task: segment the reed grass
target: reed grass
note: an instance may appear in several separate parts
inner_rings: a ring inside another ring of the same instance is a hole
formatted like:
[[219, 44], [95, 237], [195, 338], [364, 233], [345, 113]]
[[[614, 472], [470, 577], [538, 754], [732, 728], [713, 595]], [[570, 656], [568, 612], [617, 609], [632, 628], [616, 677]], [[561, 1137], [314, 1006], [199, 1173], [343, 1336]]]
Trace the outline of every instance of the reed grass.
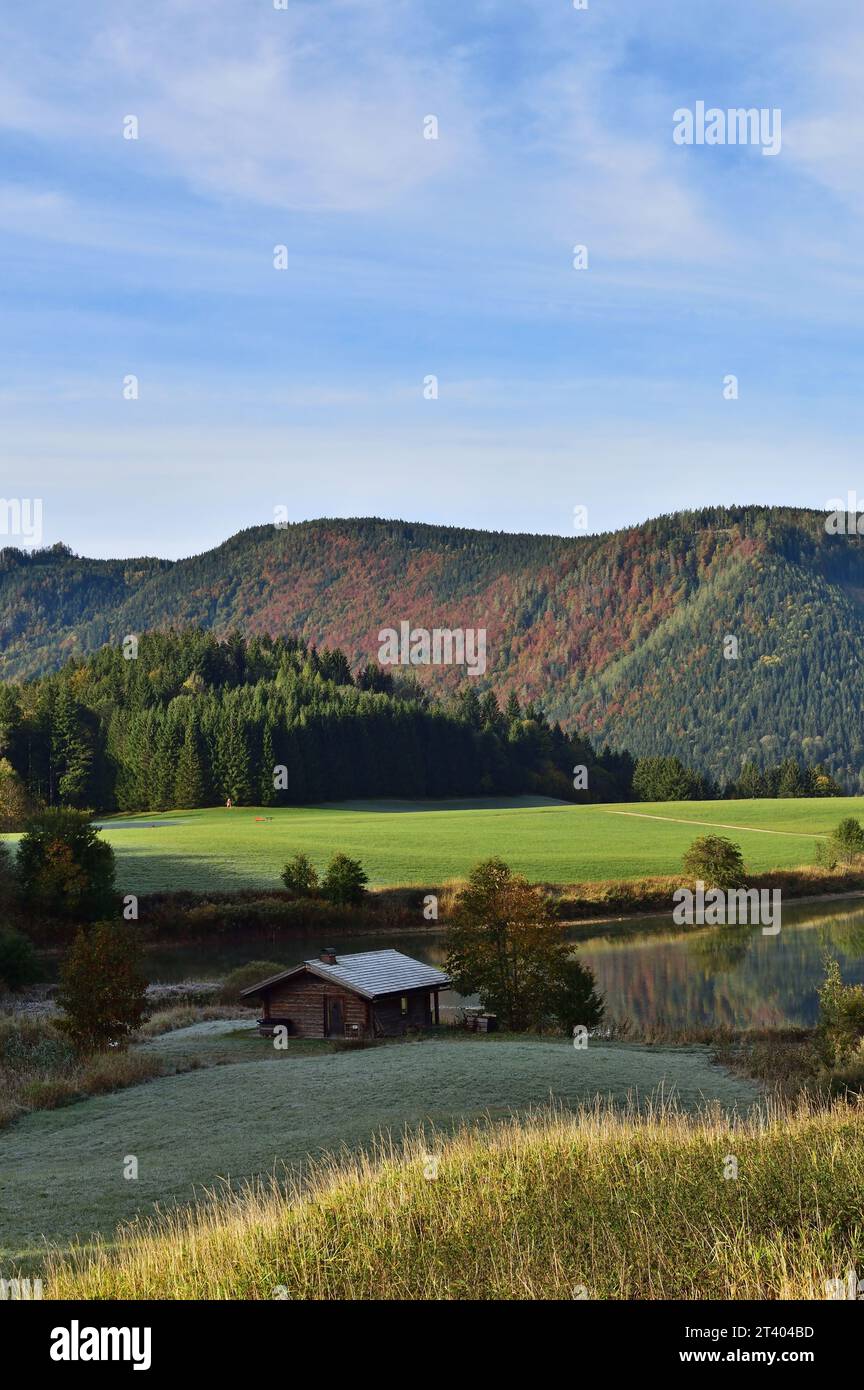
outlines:
[[[54, 1109], [84, 1098], [133, 1086], [178, 1069], [176, 1064], [168, 1065], [162, 1057], [136, 1050], [77, 1054], [52, 1020], [43, 1016], [11, 1015], [0, 1017], [0, 1129], [7, 1127], [22, 1115], [32, 1111]], [[196, 1065], [191, 1058], [182, 1070]]]

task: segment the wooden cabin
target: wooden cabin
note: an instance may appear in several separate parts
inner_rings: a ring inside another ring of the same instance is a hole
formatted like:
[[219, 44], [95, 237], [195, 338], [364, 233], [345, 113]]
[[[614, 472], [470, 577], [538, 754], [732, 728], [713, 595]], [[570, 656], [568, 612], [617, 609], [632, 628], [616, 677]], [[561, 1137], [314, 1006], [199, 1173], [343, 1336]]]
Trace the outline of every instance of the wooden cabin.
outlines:
[[286, 1026], [289, 1036], [309, 1038], [379, 1037], [404, 1035], [410, 1028], [425, 1028], [439, 1024], [439, 991], [451, 984], [448, 975], [393, 949], [339, 955], [328, 946], [319, 956], [264, 980], [242, 992], [242, 997], [261, 1000], [262, 1012], [258, 1030], [270, 1035], [277, 1026]]

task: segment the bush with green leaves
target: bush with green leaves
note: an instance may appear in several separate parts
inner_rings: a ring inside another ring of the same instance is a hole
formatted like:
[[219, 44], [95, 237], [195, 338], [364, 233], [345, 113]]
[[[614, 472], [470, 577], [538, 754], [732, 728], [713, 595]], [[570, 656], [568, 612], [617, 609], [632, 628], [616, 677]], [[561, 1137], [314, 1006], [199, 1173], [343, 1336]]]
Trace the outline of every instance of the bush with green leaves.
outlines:
[[286, 969], [284, 964], [265, 961], [253, 961], [236, 968], [226, 976], [218, 992], [218, 1000], [224, 1004], [241, 1004], [246, 1007], [255, 1007], [258, 1000], [241, 1000], [241, 991], [282, 972]]
[[28, 937], [17, 931], [10, 929], [0, 929], [0, 990], [17, 991], [32, 983], [39, 978], [40, 971], [35, 947]]
[[110, 912], [114, 905], [114, 855], [111, 846], [101, 838], [87, 811], [52, 807], [27, 821], [18, 851], [16, 868], [22, 905], [30, 912], [88, 921]]
[[816, 862], [824, 867], [833, 868], [840, 864], [849, 867], [864, 853], [864, 829], [855, 817], [847, 817], [842, 819], [827, 840], [817, 843]]
[[548, 994], [550, 1019], [567, 1035], [572, 1035], [577, 1026], [592, 1028], [601, 1021], [605, 1011], [604, 999], [597, 991], [595, 976], [589, 967], [583, 965], [574, 955], [558, 962], [550, 980]]
[[303, 852], [298, 852], [287, 863], [282, 873], [281, 878], [285, 888], [299, 898], [309, 898], [315, 895], [319, 886], [318, 874], [308, 855]]
[[745, 877], [744, 863], [740, 847], [724, 837], [716, 835], [709, 835], [696, 838], [685, 853], [682, 864], [685, 873], [694, 880], [702, 880], [707, 887], [725, 890], [743, 886]]
[[334, 905], [359, 905], [363, 900], [368, 877], [360, 862], [342, 853], [337, 853], [330, 861], [320, 888], [324, 898]]
[[823, 1061], [829, 1066], [841, 1065], [855, 1054], [864, 1039], [864, 984], [847, 985], [843, 983], [838, 961], [834, 957], [825, 956], [825, 980], [819, 992], [819, 1022], [817, 1030], [817, 1047]]
[[838, 859], [829, 837], [816, 842], [814, 857], [814, 863], [817, 867], [829, 870], [833, 870], [837, 867]]
[[57, 1023], [79, 1051], [97, 1051], [125, 1045], [132, 1033], [139, 1028], [144, 1016], [147, 983], [143, 968], [142, 949], [134, 928], [125, 922], [102, 922], [79, 929], [61, 969], [61, 985], [56, 999], [65, 1014]]

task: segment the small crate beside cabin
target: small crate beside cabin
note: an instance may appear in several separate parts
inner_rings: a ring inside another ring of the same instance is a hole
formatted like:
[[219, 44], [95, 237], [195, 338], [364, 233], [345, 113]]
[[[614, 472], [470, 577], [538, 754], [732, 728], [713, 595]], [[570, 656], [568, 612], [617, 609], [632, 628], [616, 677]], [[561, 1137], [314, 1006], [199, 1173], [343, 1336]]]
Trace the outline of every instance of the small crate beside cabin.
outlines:
[[270, 1035], [277, 1026], [285, 1026], [288, 1037], [317, 1038], [371, 1038], [403, 1035], [411, 1029], [424, 1029], [440, 1024], [439, 991], [450, 986], [450, 978], [442, 972], [395, 950], [387, 950], [339, 955], [328, 946], [317, 956], [243, 991], [241, 996], [262, 1001], [259, 1031]]

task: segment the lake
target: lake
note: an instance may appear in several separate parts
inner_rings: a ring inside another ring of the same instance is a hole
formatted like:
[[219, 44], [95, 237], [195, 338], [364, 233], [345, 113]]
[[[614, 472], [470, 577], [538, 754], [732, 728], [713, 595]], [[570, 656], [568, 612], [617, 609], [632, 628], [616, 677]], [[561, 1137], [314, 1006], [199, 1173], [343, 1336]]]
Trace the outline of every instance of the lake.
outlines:
[[[670, 916], [643, 918], [637, 922], [575, 927], [568, 932], [582, 959], [594, 969], [610, 1018], [631, 1020], [637, 1026], [727, 1025], [738, 1028], [763, 1028], [788, 1024], [811, 1025], [817, 1020], [817, 990], [823, 976], [823, 955], [827, 949], [839, 959], [844, 982], [864, 984], [864, 899], [784, 907], [782, 928], [778, 936], [764, 936], [759, 927], [674, 928]], [[237, 965], [259, 958], [292, 965], [315, 955], [324, 943], [317, 935], [286, 938], [254, 937], [223, 938], [213, 943], [147, 949], [147, 966], [151, 980], [216, 979]], [[443, 932], [432, 926], [424, 930], [345, 936], [332, 932], [327, 939], [340, 952], [395, 948], [442, 969], [444, 964]], [[442, 995], [442, 1004], [459, 1004], [459, 995]]]

